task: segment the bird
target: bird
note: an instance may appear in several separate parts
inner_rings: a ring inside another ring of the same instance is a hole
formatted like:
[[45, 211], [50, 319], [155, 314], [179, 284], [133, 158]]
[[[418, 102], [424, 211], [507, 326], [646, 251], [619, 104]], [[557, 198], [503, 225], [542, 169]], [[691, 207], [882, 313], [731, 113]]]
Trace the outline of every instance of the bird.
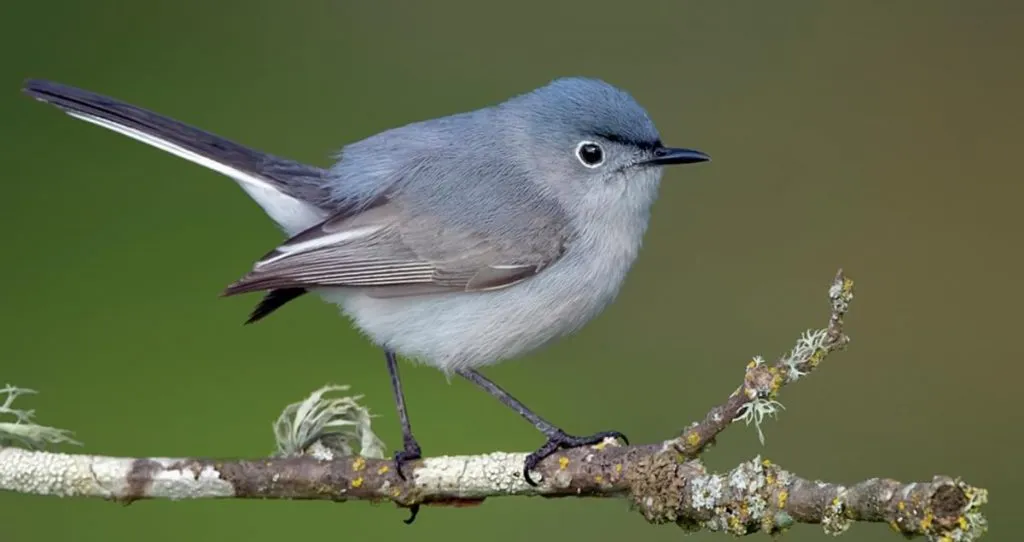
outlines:
[[423, 455], [413, 433], [399, 374], [398, 357], [467, 379], [534, 424], [547, 440], [523, 462], [523, 480], [536, 485], [530, 471], [557, 450], [595, 444], [609, 438], [627, 440], [620, 431], [604, 431], [582, 436], [571, 435], [531, 410], [479, 371], [483, 368], [533, 352], [582, 328], [612, 303], [637, 258], [666, 166], [707, 162], [710, 156], [698, 150], [665, 146], [647, 111], [626, 91], [597, 77], [567, 76], [480, 108], [398, 126], [341, 146], [328, 167], [318, 167], [259, 151], [143, 108], [107, 96], [49, 80], [28, 79], [22, 91], [75, 117], [147, 144], [234, 179], [286, 236], [222, 292], [225, 297], [256, 292], [263, 294], [245, 323], [256, 323], [309, 292], [336, 306], [360, 332], [383, 350], [402, 431], [403, 447], [393, 455], [398, 474], [404, 478], [403, 466]]

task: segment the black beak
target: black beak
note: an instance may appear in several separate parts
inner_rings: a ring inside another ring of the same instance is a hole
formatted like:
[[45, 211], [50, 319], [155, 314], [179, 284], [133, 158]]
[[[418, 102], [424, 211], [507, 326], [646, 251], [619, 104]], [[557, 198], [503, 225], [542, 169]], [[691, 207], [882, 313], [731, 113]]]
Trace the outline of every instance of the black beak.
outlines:
[[654, 149], [652, 158], [641, 162], [646, 165], [663, 165], [690, 164], [704, 162], [711, 160], [710, 156], [702, 152], [695, 150], [680, 148], [658, 147]]

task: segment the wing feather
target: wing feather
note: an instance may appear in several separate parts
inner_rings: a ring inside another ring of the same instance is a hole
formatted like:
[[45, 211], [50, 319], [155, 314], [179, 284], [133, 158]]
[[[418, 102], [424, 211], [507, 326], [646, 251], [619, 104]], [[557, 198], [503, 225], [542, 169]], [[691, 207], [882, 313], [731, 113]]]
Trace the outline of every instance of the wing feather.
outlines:
[[355, 215], [340, 214], [296, 235], [257, 261], [250, 272], [225, 290], [225, 296], [255, 291], [289, 288], [352, 287], [372, 290], [374, 295], [382, 297], [402, 296], [455, 291], [483, 291], [506, 287], [535, 275], [561, 257], [564, 245], [564, 237], [512, 241], [438, 223], [436, 219], [410, 216], [395, 202], [384, 202], [379, 206]]

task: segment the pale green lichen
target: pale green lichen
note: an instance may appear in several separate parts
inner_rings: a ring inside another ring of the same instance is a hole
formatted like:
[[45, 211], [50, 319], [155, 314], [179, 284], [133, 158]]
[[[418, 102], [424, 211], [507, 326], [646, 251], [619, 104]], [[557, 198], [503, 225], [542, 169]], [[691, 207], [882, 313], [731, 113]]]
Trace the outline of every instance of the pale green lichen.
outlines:
[[42, 448], [49, 444], [58, 444], [63, 443], [80, 445], [81, 443], [71, 438], [72, 432], [67, 430], [41, 425], [33, 423], [34, 411], [17, 409], [13, 407], [14, 401], [20, 396], [37, 393], [33, 390], [15, 387], [8, 384], [0, 389], [0, 396], [3, 396], [3, 401], [0, 405], [0, 446], [20, 446], [32, 449]]
[[773, 517], [774, 521], [773, 530], [780, 532], [785, 530], [791, 527], [795, 524], [795, 520], [787, 512], [776, 512]]
[[841, 487], [838, 493], [824, 510], [821, 524], [826, 534], [835, 536], [843, 533], [851, 527], [853, 520], [846, 514], [845, 493], [845, 488]]
[[733, 421], [743, 421], [747, 425], [754, 424], [758, 433], [759, 441], [763, 445], [765, 440], [761, 425], [765, 417], [777, 417], [778, 410], [786, 408], [779, 401], [772, 399], [758, 397], [747, 403], [742, 406]]
[[845, 277], [840, 270], [829, 290], [829, 296], [832, 303], [833, 312], [839, 314], [845, 314], [853, 297], [853, 288], [854, 284], [853, 280]]
[[807, 330], [798, 340], [795, 346], [782, 361], [787, 370], [786, 381], [790, 383], [805, 375], [809, 369], [814, 368], [825, 355], [825, 346], [828, 336], [827, 328], [816, 330]]
[[765, 486], [765, 478], [763, 468], [763, 463], [759, 456], [753, 460], [742, 464], [732, 470], [729, 476], [729, 487], [733, 490], [745, 493], [755, 493]]
[[[689, 485], [689, 501], [695, 510], [711, 511], [711, 516], [696, 523], [709, 531], [722, 531], [737, 535], [745, 535], [761, 530], [771, 533], [778, 532], [783, 528], [776, 522], [767, 496], [770, 495], [768, 477], [769, 469], [759, 457], [738, 466], [727, 475], [705, 475], [692, 479]], [[793, 522], [791, 517], [788, 521], [782, 521], [787, 526]]]
[[690, 483], [691, 498], [691, 502], [694, 509], [699, 510], [711, 510], [722, 500], [724, 483], [721, 476], [712, 474], [709, 475], [697, 477]]
[[277, 455], [286, 457], [305, 454], [316, 443], [332, 452], [344, 456], [357, 454], [371, 458], [384, 458], [384, 444], [371, 430], [371, 415], [368, 409], [358, 403], [362, 396], [325, 397], [328, 393], [348, 390], [350, 386], [328, 385], [312, 393], [302, 401], [288, 405], [274, 424], [274, 431], [277, 444]]

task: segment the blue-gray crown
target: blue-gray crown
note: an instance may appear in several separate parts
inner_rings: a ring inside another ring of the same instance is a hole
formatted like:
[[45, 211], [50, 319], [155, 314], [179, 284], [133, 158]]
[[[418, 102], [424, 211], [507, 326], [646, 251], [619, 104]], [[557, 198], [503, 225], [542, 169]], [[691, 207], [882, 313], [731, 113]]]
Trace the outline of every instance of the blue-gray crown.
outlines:
[[533, 114], [548, 127], [559, 126], [581, 134], [598, 136], [617, 141], [648, 147], [660, 144], [659, 133], [644, 108], [627, 92], [599, 79], [580, 77], [568, 77], [555, 80], [548, 84], [518, 97], [513, 100], [527, 106]]

